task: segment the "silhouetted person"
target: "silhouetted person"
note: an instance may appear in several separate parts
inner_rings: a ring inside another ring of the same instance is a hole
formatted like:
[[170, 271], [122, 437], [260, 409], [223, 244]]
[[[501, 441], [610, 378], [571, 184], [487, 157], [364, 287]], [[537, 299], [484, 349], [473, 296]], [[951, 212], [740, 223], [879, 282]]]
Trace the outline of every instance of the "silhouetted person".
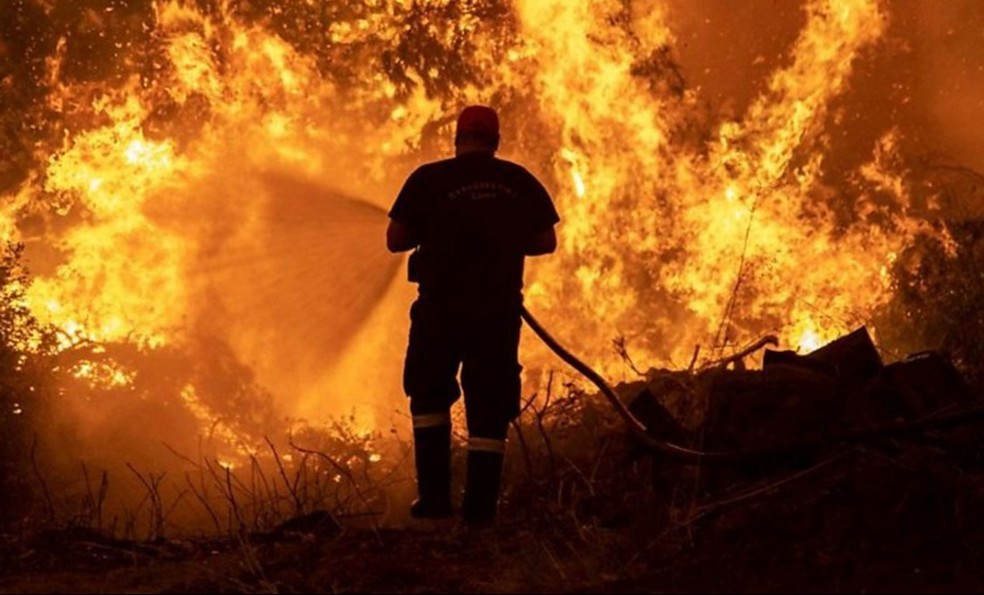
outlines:
[[[411, 309], [411, 326], [403, 382], [412, 413], [419, 498], [410, 507], [415, 518], [442, 518], [452, 515], [450, 483], [451, 407], [464, 391], [468, 433], [468, 463], [463, 515], [467, 522], [492, 521], [496, 512], [508, 425], [519, 414], [521, 366], [518, 361], [524, 257], [554, 252], [557, 242], [553, 226], [560, 220], [548, 194], [540, 182], [522, 166], [494, 157], [499, 144], [499, 124], [496, 112], [485, 106], [467, 106], [457, 120], [454, 158], [427, 164], [414, 171], [406, 181], [391, 210], [386, 244], [393, 253], [415, 249], [409, 260], [409, 278], [419, 284], [419, 295]], [[461, 389], [456, 378], [461, 367]]]

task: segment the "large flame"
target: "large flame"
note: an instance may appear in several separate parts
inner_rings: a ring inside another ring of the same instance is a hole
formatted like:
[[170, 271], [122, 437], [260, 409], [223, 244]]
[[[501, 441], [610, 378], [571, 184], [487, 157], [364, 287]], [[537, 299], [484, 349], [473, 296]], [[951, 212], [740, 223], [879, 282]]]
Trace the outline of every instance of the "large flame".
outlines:
[[[799, 35], [743, 113], [725, 118], [708, 113], [699, 89], [689, 87], [674, 58], [673, 8], [656, 3], [609, 0], [517, 0], [514, 5], [436, 0], [428, 2], [375, 1], [328, 7], [302, 2], [271, 2], [262, 18], [224, 1], [207, 10], [173, 0], [157, 2], [143, 18], [144, 53], [135, 58], [116, 55], [126, 76], [95, 82], [65, 76], [66, 40], [47, 63], [45, 108], [61, 118], [60, 142], [37, 148], [41, 166], [6, 204], [3, 228], [7, 240], [26, 241], [35, 279], [26, 296], [32, 311], [60, 330], [64, 350], [83, 341], [131, 342], [151, 350], [217, 336], [274, 392], [286, 415], [339, 411], [357, 404], [395, 402], [409, 288], [391, 284], [399, 262], [382, 252], [383, 211], [414, 164], [449, 152], [450, 124], [461, 104], [489, 101], [504, 113], [504, 155], [527, 164], [552, 190], [563, 220], [559, 254], [538, 260], [528, 273], [527, 301], [554, 330], [606, 371], [619, 369], [610, 339], [625, 335], [634, 355], [651, 364], [685, 364], [697, 344], [712, 358], [766, 333], [777, 333], [788, 348], [809, 350], [866, 321], [891, 297], [890, 266], [918, 233], [933, 233], [926, 211], [914, 212], [904, 160], [895, 159], [902, 130], [886, 127], [866, 151], [866, 163], [846, 170], [828, 166], [834, 104], [849, 92], [857, 64], [874, 54], [892, 23], [880, 0], [808, 0]], [[109, 10], [86, 15], [105, 28], [122, 19]], [[194, 387], [181, 387], [181, 398], [203, 418]], [[117, 370], [110, 382], [127, 383], [127, 372]]]
[[[538, 270], [535, 303], [554, 309], [576, 309], [575, 328], [589, 326], [594, 345], [607, 348], [599, 336], [620, 329], [656, 360], [684, 362], [698, 343], [721, 351], [766, 332], [777, 332], [788, 347], [810, 350], [861, 323], [891, 295], [886, 269], [919, 226], [906, 217], [907, 191], [904, 180], [877, 158], [892, 143], [892, 132], [876, 147], [875, 160], [861, 171], [877, 183], [859, 189], [858, 195], [830, 197], [856, 203], [850, 218], [841, 221], [818, 193], [823, 191], [824, 143], [830, 103], [846, 90], [854, 63], [879, 40], [886, 27], [885, 15], [875, 0], [809, 1], [805, 26], [790, 51], [790, 63], [772, 74], [765, 90], [738, 121], [723, 121], [705, 142], [688, 142], [685, 133], [697, 99], [689, 90], [665, 88], [654, 96], [651, 82], [637, 72], [660, 57], [660, 46], [673, 38], [656, 12], [617, 33], [609, 32], [621, 3], [531, 2], [521, 10], [522, 23], [545, 59], [537, 78], [543, 109], [553, 111], [561, 130], [557, 164], [559, 200], [566, 219], [563, 256]], [[863, 208], [876, 190], [890, 192], [889, 224], [876, 226]], [[897, 180], [887, 188], [880, 180]]]

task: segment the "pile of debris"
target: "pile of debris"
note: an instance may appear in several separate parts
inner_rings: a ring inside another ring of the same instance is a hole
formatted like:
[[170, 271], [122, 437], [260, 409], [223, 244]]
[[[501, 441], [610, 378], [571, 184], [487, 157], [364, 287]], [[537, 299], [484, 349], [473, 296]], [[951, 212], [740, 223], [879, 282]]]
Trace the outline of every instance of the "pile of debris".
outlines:
[[[791, 351], [765, 350], [762, 370], [746, 370], [736, 359], [695, 372], [652, 371], [643, 386], [623, 387], [636, 392], [628, 407], [655, 438], [703, 452], [763, 452], [771, 455], [798, 454], [847, 440], [856, 441], [894, 434], [904, 429], [922, 430], [947, 425], [943, 438], [949, 448], [980, 450], [979, 430], [962, 423], [955, 414], [967, 410], [976, 413], [975, 401], [979, 400], [947, 357], [937, 352], [918, 352], [897, 363], [886, 365], [864, 327], [804, 356]], [[947, 423], [934, 424], [934, 420], [946, 417]]]
[[[635, 437], [636, 453], [651, 457], [651, 489], [643, 517], [654, 523], [659, 536], [680, 535], [683, 566], [670, 572], [652, 571], [652, 578], [677, 590], [775, 591], [808, 590], [979, 591], [984, 578], [979, 562], [984, 538], [984, 399], [972, 389], [947, 357], [937, 352], [918, 353], [885, 366], [866, 330], [862, 328], [806, 356], [786, 351], [766, 351], [761, 370], [748, 370], [733, 360], [692, 372], [653, 371], [644, 383], [622, 387], [624, 394], [635, 394], [628, 407], [649, 430], [650, 443]], [[743, 453], [750, 456], [698, 459], [698, 465], [668, 449], [652, 448], [653, 439], [703, 453]], [[650, 565], [655, 569], [669, 564], [658, 559]]]

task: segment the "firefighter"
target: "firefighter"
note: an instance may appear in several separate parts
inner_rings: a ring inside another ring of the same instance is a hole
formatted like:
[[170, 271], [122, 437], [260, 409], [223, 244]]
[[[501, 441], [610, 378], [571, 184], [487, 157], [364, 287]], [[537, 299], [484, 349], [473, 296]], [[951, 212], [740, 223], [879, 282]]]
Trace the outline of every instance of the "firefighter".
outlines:
[[392, 253], [413, 250], [408, 265], [410, 280], [418, 283], [419, 294], [410, 311], [411, 325], [403, 379], [412, 414], [418, 498], [409, 509], [414, 518], [444, 518], [453, 515], [451, 496], [451, 407], [464, 392], [468, 440], [467, 476], [462, 512], [466, 523], [488, 523], [496, 514], [508, 425], [519, 413], [521, 367], [518, 360], [524, 257], [552, 253], [556, 248], [555, 224], [560, 221], [549, 194], [538, 180], [522, 166], [495, 157], [500, 140], [498, 115], [487, 106], [468, 106], [460, 113], [455, 128], [455, 157], [419, 166], [406, 180], [390, 212], [387, 245]]

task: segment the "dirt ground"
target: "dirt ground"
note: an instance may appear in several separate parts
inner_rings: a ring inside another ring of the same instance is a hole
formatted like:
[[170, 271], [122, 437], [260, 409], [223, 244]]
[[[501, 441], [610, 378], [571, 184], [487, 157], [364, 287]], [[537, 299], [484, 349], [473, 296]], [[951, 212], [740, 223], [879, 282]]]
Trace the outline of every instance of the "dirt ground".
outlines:
[[242, 538], [198, 539], [144, 543], [113, 541], [83, 530], [63, 530], [34, 535], [6, 535], [0, 553], [0, 592], [64, 593], [443, 592], [449, 593], [540, 592], [978, 592], [984, 590], [984, 474], [980, 459], [947, 452], [926, 438], [908, 441], [886, 440], [876, 444], [843, 448], [752, 476], [749, 470], [724, 472], [701, 471], [708, 481], [696, 496], [686, 490], [695, 473], [680, 478], [675, 497], [666, 508], [664, 494], [600, 487], [571, 506], [546, 497], [526, 498], [514, 483], [496, 527], [469, 530], [456, 520], [417, 523], [383, 529], [331, 521]]

